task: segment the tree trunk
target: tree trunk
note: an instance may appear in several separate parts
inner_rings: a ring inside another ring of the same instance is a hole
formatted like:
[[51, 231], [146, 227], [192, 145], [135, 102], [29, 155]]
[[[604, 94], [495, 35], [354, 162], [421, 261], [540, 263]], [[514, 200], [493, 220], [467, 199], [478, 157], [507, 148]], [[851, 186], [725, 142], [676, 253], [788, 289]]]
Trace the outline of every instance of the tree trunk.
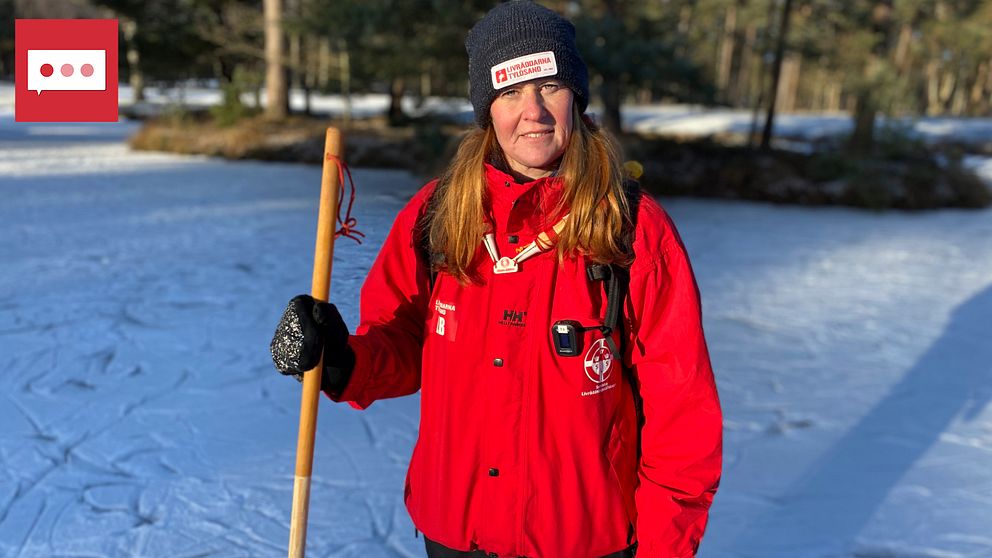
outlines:
[[927, 115], [932, 116], [939, 114], [940, 110], [939, 79], [939, 62], [932, 60], [926, 65], [927, 87]]
[[977, 116], [983, 114], [988, 104], [987, 98], [986, 85], [989, 79], [990, 63], [986, 61], [979, 64], [976, 77], [969, 97], [968, 115]]
[[[303, 65], [304, 61], [303, 40], [302, 34], [296, 29], [292, 29], [286, 33], [288, 37], [288, 68], [289, 90], [291, 95], [292, 90], [300, 90], [303, 86], [303, 76], [304, 70]], [[284, 7], [285, 14], [288, 14], [290, 18], [302, 18], [302, 4], [301, 0], [282, 0], [285, 2]]]
[[420, 95], [421, 99], [426, 100], [432, 93], [432, 82], [430, 73], [429, 68], [425, 68], [421, 73], [420, 80]]
[[947, 71], [944, 75], [938, 91], [941, 107], [941, 112], [945, 113], [950, 110], [954, 95], [957, 89], [957, 77], [955, 73], [951, 71]]
[[828, 111], [839, 112], [841, 108], [841, 87], [837, 80], [830, 80], [826, 86], [825, 99], [825, 109]]
[[729, 89], [734, 50], [737, 32], [736, 28], [737, 20], [737, 6], [735, 1], [728, 6], [725, 17], [721, 48], [720, 47], [716, 75], [716, 84], [720, 95], [725, 102], [729, 102]]
[[848, 144], [849, 152], [856, 155], [864, 155], [870, 153], [874, 146], [875, 117], [879, 108], [874, 89], [877, 76], [884, 61], [888, 60], [889, 50], [889, 38], [892, 20], [892, 0], [876, 0], [873, 5], [872, 14], [872, 24], [873, 44], [865, 63], [863, 71], [864, 83], [856, 94], [856, 103], [854, 113], [854, 130]]
[[909, 63], [909, 59], [910, 46], [912, 42], [913, 32], [913, 26], [909, 23], [903, 23], [900, 30], [894, 54], [894, 63], [900, 76], [906, 76], [911, 70]]
[[388, 121], [391, 126], [399, 126], [406, 123], [406, 116], [403, 111], [402, 105], [402, 101], [405, 90], [405, 80], [401, 77], [395, 77], [391, 80], [390, 89], [390, 103], [388, 111]]
[[955, 116], [961, 116], [965, 109], [967, 89], [969, 88], [968, 84], [964, 81], [965, 78], [961, 75], [963, 70], [959, 67], [955, 74], [955, 88], [950, 100], [950, 104], [951, 114]]
[[600, 93], [604, 107], [603, 120], [603, 125], [606, 129], [615, 134], [620, 134], [621, 130], [621, 92], [617, 78], [604, 78], [600, 88]]
[[768, 70], [764, 55], [772, 48], [771, 39], [776, 13], [776, 1], [770, 1], [766, 4], [768, 9], [765, 19], [765, 28], [761, 44], [756, 43], [753, 58], [754, 62], [753, 66], [757, 68], [754, 81], [748, 95], [757, 95], [753, 105], [751, 124], [748, 137], [748, 149], [754, 149], [756, 140], [758, 140], [758, 129], [760, 114], [766, 104], [766, 96], [768, 92], [767, 81]]
[[650, 85], [650, 80], [645, 85], [645, 86], [640, 89], [636, 95], [637, 102], [638, 104], [647, 105], [652, 103], [653, 97]]
[[801, 57], [797, 54], [791, 53], [785, 57], [783, 63], [782, 74], [779, 85], [777, 111], [780, 112], [791, 112], [795, 110], [798, 91], [801, 66]]
[[[989, 70], [987, 74], [987, 78], [984, 86], [984, 90], [991, 94], [992, 94], [992, 58], [990, 58], [987, 63], [987, 66]], [[987, 104], [990, 98], [986, 97], [986, 102]]]
[[317, 85], [319, 89], [324, 90], [326, 89], [330, 80], [331, 53], [330, 40], [326, 37], [321, 37], [319, 41], [317, 67]]
[[873, 98], [869, 90], [865, 89], [856, 96], [856, 104], [854, 112], [854, 129], [849, 144], [850, 153], [863, 155], [870, 152], [873, 146], [874, 138], [875, 120], [877, 109], [873, 102]]
[[137, 32], [137, 25], [135, 21], [128, 19], [123, 19], [122, 29], [126, 50], [126, 59], [128, 68], [129, 84], [132, 89], [134, 102], [140, 102], [145, 100], [144, 82], [144, 78], [140, 63], [140, 55], [135, 40]]
[[290, 77], [291, 75], [290, 85], [291, 89], [298, 89], [302, 87], [302, 39], [300, 33], [292, 33], [289, 37], [289, 45]]
[[772, 73], [772, 82], [769, 89], [771, 95], [768, 104], [768, 109], [760, 146], [762, 151], [770, 151], [770, 143], [773, 130], [777, 94], [788, 31], [792, 5], [792, 0], [785, 0], [782, 9]]
[[826, 84], [824, 78], [825, 73], [823, 67], [814, 67], [813, 71], [808, 72], [806, 77], [810, 82], [808, 97], [799, 103], [800, 108], [805, 110], [816, 111], [822, 111], [823, 109], [826, 91]]
[[345, 127], [349, 127], [352, 116], [352, 106], [350, 94], [350, 86], [351, 80], [349, 47], [343, 39], [338, 42], [339, 48], [339, 79], [341, 92], [344, 102], [344, 111], [343, 118]]
[[264, 0], [264, 31], [266, 74], [266, 101], [265, 116], [270, 119], [284, 119], [288, 113], [288, 93], [285, 66], [283, 59], [283, 32], [281, 26], [281, 19], [282, 11], [281, 0]]
[[[623, 96], [621, 81], [621, 75], [615, 69], [611, 69], [610, 75], [602, 75], [602, 81], [600, 85], [600, 93], [604, 105], [603, 126], [614, 134], [621, 134], [621, 103]], [[606, 9], [607, 16], [611, 21], [611, 27], [624, 29], [624, 6], [620, 0], [604, 0], [603, 4]], [[607, 50], [619, 46], [611, 43], [616, 40], [615, 35], [611, 33], [605, 46]], [[691, 10], [687, 16], [691, 19]]]
[[751, 24], [745, 29], [743, 45], [741, 49], [740, 63], [733, 91], [735, 106], [748, 106], [753, 104], [752, 100], [755, 98], [752, 86], [752, 68], [758, 68], [759, 75], [761, 66], [760, 60], [755, 52], [757, 36], [757, 25]]
[[687, 3], [681, 7], [679, 14], [679, 23], [677, 29], [678, 38], [677, 45], [675, 52], [677, 58], [684, 58], [687, 54], [687, 48], [689, 44], [689, 35], [692, 27], [693, 13], [693, 3]]

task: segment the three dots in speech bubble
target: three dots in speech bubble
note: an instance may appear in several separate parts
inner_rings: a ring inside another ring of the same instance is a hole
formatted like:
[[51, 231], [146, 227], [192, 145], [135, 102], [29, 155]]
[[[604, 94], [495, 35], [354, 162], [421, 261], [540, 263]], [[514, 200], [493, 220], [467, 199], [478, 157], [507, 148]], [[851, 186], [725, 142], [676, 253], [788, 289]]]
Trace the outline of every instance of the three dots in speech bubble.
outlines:
[[[40, 72], [45, 78], [49, 77], [54, 73], [54, 69], [51, 64], [45, 63], [40, 68]], [[74, 67], [70, 64], [63, 64], [60, 69], [60, 73], [65, 77], [70, 77], [74, 72]], [[80, 73], [85, 77], [90, 77], [94, 72], [93, 66], [89, 64], [83, 64], [80, 69]]]

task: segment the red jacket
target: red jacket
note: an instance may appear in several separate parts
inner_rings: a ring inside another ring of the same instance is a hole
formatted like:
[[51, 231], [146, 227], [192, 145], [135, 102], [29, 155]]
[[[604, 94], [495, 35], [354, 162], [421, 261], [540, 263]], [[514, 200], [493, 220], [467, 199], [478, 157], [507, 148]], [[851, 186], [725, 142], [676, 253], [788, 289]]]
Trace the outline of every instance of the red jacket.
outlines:
[[[501, 557], [596, 558], [639, 542], [638, 558], [693, 556], [705, 529], [709, 508], [720, 478], [722, 417], [701, 324], [698, 292], [685, 250], [669, 217], [649, 196], [642, 199], [637, 218], [629, 297], [624, 306], [624, 331], [629, 332], [624, 363], [637, 379], [645, 416], [638, 458], [638, 424], [630, 382], [605, 347], [600, 331], [585, 331], [580, 356], [557, 356], [550, 329], [557, 320], [576, 320], [587, 326], [601, 324], [606, 311], [602, 284], [588, 281], [583, 257], [558, 262], [553, 250], [523, 261], [517, 273], [494, 275], [492, 261], [481, 245], [476, 261], [483, 283], [464, 286], [442, 272], [432, 293], [426, 269], [418, 260], [412, 230], [433, 188], [428, 184], [399, 214], [364, 284], [361, 295], [361, 324], [350, 342], [356, 354], [356, 368], [345, 392], [331, 396], [362, 409], [378, 399], [421, 392], [420, 430], [407, 475], [405, 501], [414, 523], [427, 537], [456, 550], [482, 549]], [[523, 184], [488, 166], [489, 206], [500, 255], [511, 255], [553, 224], [540, 209], [553, 207], [561, 194], [561, 182], [550, 177]]]

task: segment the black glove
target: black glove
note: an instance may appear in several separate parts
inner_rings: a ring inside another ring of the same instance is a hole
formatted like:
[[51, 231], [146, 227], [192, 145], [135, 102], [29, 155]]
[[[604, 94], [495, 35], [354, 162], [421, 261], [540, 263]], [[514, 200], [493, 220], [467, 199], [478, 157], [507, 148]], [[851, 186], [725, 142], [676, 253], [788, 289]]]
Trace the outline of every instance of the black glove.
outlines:
[[293, 375], [302, 381], [302, 374], [316, 366], [323, 352], [324, 358], [321, 389], [339, 394], [344, 390], [353, 370], [355, 362], [354, 352], [348, 344], [348, 329], [334, 304], [316, 300], [308, 295], [299, 295], [290, 300], [274, 334], [270, 347], [272, 358], [277, 370], [284, 375]]

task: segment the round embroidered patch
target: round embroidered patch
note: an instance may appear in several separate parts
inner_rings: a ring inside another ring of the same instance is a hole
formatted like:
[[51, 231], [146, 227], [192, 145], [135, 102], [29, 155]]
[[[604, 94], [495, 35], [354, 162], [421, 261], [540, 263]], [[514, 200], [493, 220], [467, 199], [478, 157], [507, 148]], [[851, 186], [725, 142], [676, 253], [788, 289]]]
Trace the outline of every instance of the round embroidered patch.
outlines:
[[606, 343], [606, 339], [599, 339], [590, 346], [584, 357], [585, 372], [588, 378], [595, 383], [601, 384], [607, 381], [611, 373], [614, 358], [612, 353]]

